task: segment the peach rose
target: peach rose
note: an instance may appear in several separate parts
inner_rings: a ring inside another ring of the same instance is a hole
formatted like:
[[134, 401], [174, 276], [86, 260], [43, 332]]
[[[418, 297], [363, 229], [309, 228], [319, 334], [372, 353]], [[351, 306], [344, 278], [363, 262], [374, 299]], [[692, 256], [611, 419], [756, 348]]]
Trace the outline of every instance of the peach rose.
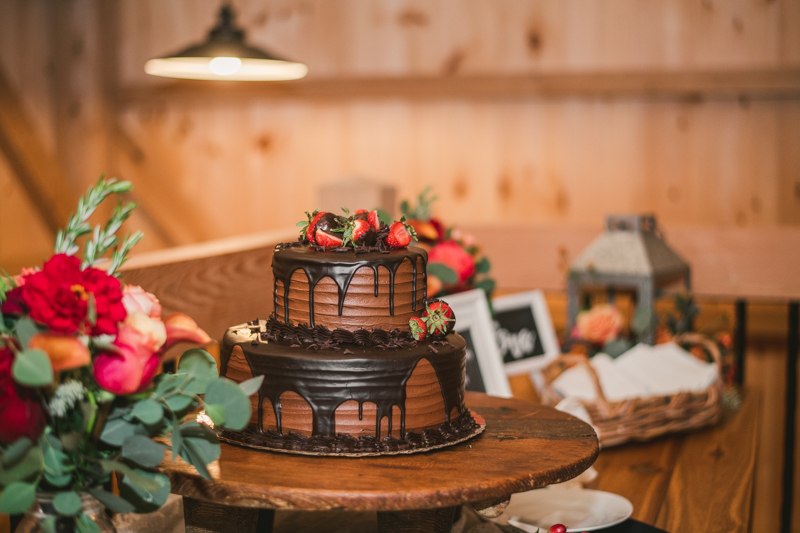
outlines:
[[51, 360], [53, 371], [57, 373], [63, 370], [68, 370], [91, 364], [91, 358], [90, 353], [86, 345], [80, 341], [76, 336], [40, 333], [33, 336], [30, 341], [28, 347], [31, 349], [39, 349], [45, 352]]
[[617, 337], [623, 326], [623, 318], [617, 309], [613, 306], [606, 304], [601, 304], [578, 314], [576, 327], [579, 338], [596, 345], [602, 345], [611, 340]]
[[138, 311], [129, 313], [125, 321], [125, 325], [140, 334], [142, 341], [149, 350], [154, 352], [161, 348], [165, 343], [167, 339], [167, 334], [165, 325], [159, 318], [151, 318], [143, 312]]
[[123, 290], [123, 295], [122, 302], [128, 314], [139, 312], [143, 313], [151, 318], [160, 318], [162, 310], [159, 300], [152, 294], [137, 286], [126, 285]]

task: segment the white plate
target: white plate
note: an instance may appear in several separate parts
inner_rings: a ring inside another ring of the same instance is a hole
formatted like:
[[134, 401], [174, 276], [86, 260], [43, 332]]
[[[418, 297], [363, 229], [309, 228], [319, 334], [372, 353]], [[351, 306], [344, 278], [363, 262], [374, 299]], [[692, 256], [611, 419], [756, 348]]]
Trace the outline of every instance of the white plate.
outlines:
[[545, 532], [554, 524], [564, 524], [567, 528], [567, 532], [588, 532], [613, 526], [629, 518], [633, 511], [633, 505], [628, 499], [616, 494], [595, 490], [568, 488], [549, 487], [512, 495], [510, 502], [503, 514], [493, 521], [503, 524], [508, 524], [532, 533], [536, 533], [538, 526]]

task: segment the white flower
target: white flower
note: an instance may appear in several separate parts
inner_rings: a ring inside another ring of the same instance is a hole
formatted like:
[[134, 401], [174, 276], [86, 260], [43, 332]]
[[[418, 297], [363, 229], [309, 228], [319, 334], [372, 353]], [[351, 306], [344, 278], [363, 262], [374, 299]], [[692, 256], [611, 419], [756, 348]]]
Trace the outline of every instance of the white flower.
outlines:
[[74, 380], [70, 380], [61, 384], [56, 390], [54, 395], [50, 402], [49, 407], [51, 413], [54, 417], [61, 418], [65, 417], [69, 409], [75, 406], [79, 401], [83, 399], [85, 393], [85, 389], [82, 383]]

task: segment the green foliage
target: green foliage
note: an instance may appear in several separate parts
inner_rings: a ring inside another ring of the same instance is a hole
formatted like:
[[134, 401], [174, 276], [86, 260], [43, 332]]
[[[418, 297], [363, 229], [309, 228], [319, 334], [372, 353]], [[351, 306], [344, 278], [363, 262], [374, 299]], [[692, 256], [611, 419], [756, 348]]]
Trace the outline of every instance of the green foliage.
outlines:
[[88, 190], [86, 194], [79, 199], [77, 212], [70, 216], [67, 228], [58, 232], [56, 237], [55, 254], [63, 253], [69, 255], [74, 255], [78, 250], [77, 239], [90, 233], [92, 229], [88, 222], [88, 220], [102, 202], [111, 194], [122, 194], [128, 192], [132, 189], [132, 185], [126, 181], [120, 182], [113, 178], [108, 180], [102, 175], [96, 185]]
[[475, 272], [479, 274], [484, 274], [489, 272], [491, 264], [488, 258], [484, 256], [480, 260], [475, 263]]
[[13, 482], [29, 480], [40, 474], [43, 469], [43, 458], [42, 449], [39, 445], [33, 446], [10, 466], [3, 465], [0, 469], [0, 485], [7, 486]]
[[186, 352], [181, 356], [177, 370], [177, 376], [184, 375], [193, 379], [183, 390], [197, 394], [204, 394], [209, 384], [218, 377], [218, 372], [215, 359], [207, 352], [201, 349], [193, 349]]
[[33, 387], [40, 387], [48, 385], [53, 382], [54, 376], [50, 359], [44, 351], [37, 349], [25, 350], [17, 353], [12, 368], [12, 374], [16, 382], [23, 385]]
[[146, 468], [154, 468], [160, 464], [164, 458], [165, 446], [152, 440], [148, 436], [134, 434], [128, 437], [123, 444], [121, 451], [122, 457], [139, 465]]
[[153, 399], [146, 399], [136, 403], [130, 415], [147, 425], [152, 425], [157, 423], [162, 420], [164, 413], [162, 405]]
[[59, 514], [65, 516], [73, 516], [79, 513], [82, 508], [82, 504], [80, 496], [74, 492], [69, 491], [67, 492], [59, 492], [53, 499], [53, 503], [54, 507]]
[[260, 375], [240, 383], [239, 386], [244, 393], [248, 397], [257, 392], [260, 388], [264, 380], [264, 376]]
[[28, 510], [33, 504], [35, 500], [36, 488], [36, 484], [16, 481], [7, 485], [0, 496], [0, 512], [7, 514], [19, 514]]
[[141, 425], [121, 417], [113, 419], [109, 419], [105, 425], [99, 439], [109, 445], [115, 447], [121, 447], [125, 440], [132, 435], [136, 434], [141, 435], [148, 435], [148, 431]]
[[616, 338], [609, 341], [604, 344], [602, 351], [608, 355], [612, 358], [616, 358], [624, 353], [632, 347], [632, 343], [626, 339], [622, 338]]
[[400, 206], [401, 212], [407, 219], [427, 221], [432, 217], [431, 210], [432, 204], [439, 198], [436, 195], [430, 196], [432, 190], [432, 186], [428, 186], [417, 196], [417, 205], [413, 206], [406, 200], [402, 201]]
[[33, 446], [33, 442], [27, 437], [22, 437], [16, 441], [5, 450], [2, 455], [2, 465], [5, 469], [13, 466], [23, 458]]
[[445, 284], [452, 285], [458, 283], [459, 279], [458, 276], [454, 270], [445, 264], [436, 262], [429, 262], [427, 265], [427, 273], [440, 279]]
[[126, 513], [133, 512], [135, 509], [134, 505], [127, 501], [111, 493], [99, 488], [89, 488], [88, 492], [105, 506], [111, 510], [118, 513]]
[[689, 293], [680, 293], [675, 296], [675, 313], [668, 313], [666, 317], [666, 323], [667, 327], [673, 335], [677, 335], [692, 332], [694, 320], [699, 312], [699, 308], [696, 304], [693, 296]]
[[119, 486], [120, 496], [132, 504], [137, 512], [141, 513], [151, 512], [162, 506], [166, 501], [170, 492], [170, 483], [168, 478], [162, 474], [139, 471], [136, 476], [126, 475], [125, 476]]
[[636, 309], [631, 320], [631, 329], [635, 335], [640, 336], [650, 327], [654, 319], [653, 311], [649, 308], [640, 306], [636, 308]]
[[41, 332], [34, 321], [26, 317], [24, 317], [17, 320], [14, 329], [15, 335], [23, 349], [28, 347], [31, 338]]
[[215, 404], [220, 406], [224, 411], [225, 427], [234, 431], [240, 431], [246, 426], [250, 418], [251, 410], [251, 406], [248, 397], [237, 384], [232, 381], [225, 378], [220, 378], [210, 383], [205, 395], [205, 400], [206, 404]]

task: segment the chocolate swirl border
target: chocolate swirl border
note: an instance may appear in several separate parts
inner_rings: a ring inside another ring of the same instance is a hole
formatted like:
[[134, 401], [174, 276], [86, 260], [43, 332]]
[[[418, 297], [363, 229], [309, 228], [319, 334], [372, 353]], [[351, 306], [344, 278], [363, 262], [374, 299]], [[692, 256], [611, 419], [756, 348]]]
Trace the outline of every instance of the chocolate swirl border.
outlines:
[[377, 329], [370, 330], [362, 329], [351, 331], [341, 328], [331, 330], [323, 325], [311, 326], [307, 324], [301, 324], [297, 326], [278, 321], [273, 313], [266, 322], [265, 331], [261, 333], [263, 340], [271, 340], [295, 344], [323, 346], [343, 344], [348, 344], [368, 347], [391, 348], [398, 348], [411, 347], [417, 344], [409, 332], [396, 329], [388, 331]]

